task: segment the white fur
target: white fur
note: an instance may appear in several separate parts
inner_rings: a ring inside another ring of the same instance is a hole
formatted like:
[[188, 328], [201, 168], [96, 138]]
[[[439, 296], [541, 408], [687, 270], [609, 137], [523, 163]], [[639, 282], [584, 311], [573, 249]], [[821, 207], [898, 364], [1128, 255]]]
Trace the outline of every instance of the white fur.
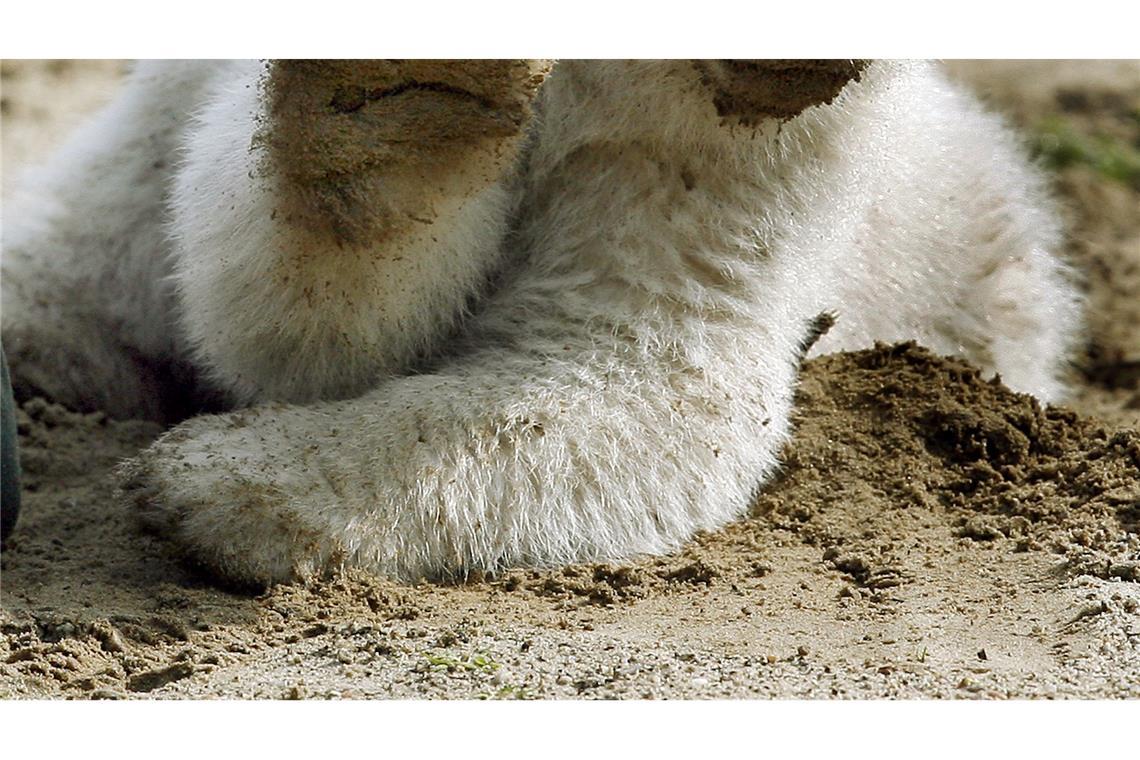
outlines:
[[[280, 258], [316, 246], [273, 222], [274, 187], [252, 168], [251, 128], [261, 107], [251, 64], [202, 66], [209, 94], [187, 88], [181, 110], [205, 102], [199, 118], [185, 126], [186, 161], [174, 177], [170, 213], [178, 302], [141, 310], [163, 341], [110, 319], [126, 303], [149, 303], [160, 290], [162, 244], [118, 264], [131, 273], [82, 303], [85, 320], [142, 355], [192, 362], [237, 401], [285, 401], [189, 420], [127, 466], [123, 485], [148, 516], [194, 555], [230, 577], [258, 582], [303, 578], [352, 564], [403, 579], [665, 552], [744, 513], [790, 434], [788, 419], [802, 341], [819, 312], [834, 311], [839, 321], [813, 350], [833, 351], [910, 338], [975, 362], [1019, 390], [1057, 400], [1078, 326], [1078, 301], [1057, 251], [1059, 231], [1044, 190], [1008, 131], [927, 63], [875, 62], [829, 105], [810, 108], [789, 122], [761, 121], [754, 127], [722, 122], [695, 68], [687, 62], [569, 62], [560, 63], [543, 86], [523, 163], [503, 167], [500, 180], [439, 210], [431, 235], [398, 239], [404, 261], [366, 246], [317, 259], [304, 286], [318, 288], [315, 304], [271, 276]], [[149, 133], [155, 124], [122, 104], [151, 95], [138, 75], [121, 98], [71, 151], [52, 185], [4, 240], [5, 345], [11, 324], [73, 356], [89, 351], [30, 328], [32, 282], [49, 303], [58, 291], [59, 263], [77, 255], [64, 242], [147, 206], [151, 198], [125, 196], [100, 219], [45, 211], [52, 196], [88, 197], [96, 183], [128, 196], [121, 170], [92, 165], [86, 154], [119, 155], [121, 135]], [[494, 285], [455, 337], [448, 337], [468, 299], [497, 268]], [[92, 250], [82, 265], [94, 273], [108, 266], [106, 253]], [[169, 142], [157, 144], [151, 160], [172, 159]], [[176, 314], [184, 332], [167, 332], [169, 314]]]
[[2, 272], [3, 340], [17, 389], [38, 392], [83, 410], [102, 409], [117, 417], [163, 417], [166, 404], [159, 378], [181, 354], [174, 326], [176, 308], [172, 291], [163, 283], [171, 268], [163, 225], [167, 186], [192, 105], [205, 97], [205, 86], [225, 69], [221, 63], [166, 61], [138, 65], [116, 99], [67, 142], [47, 165], [29, 170], [3, 205]]
[[343, 243], [335, 249], [319, 234], [285, 224], [278, 211], [274, 176], [264, 176], [262, 150], [250, 148], [264, 115], [263, 65], [255, 61], [237, 62], [219, 84], [187, 135], [185, 158], [173, 184], [170, 224], [175, 246], [175, 279], [183, 304], [181, 323], [197, 362], [239, 403], [267, 399], [301, 402], [360, 395], [386, 374], [404, 370], [453, 327], [467, 300], [499, 259], [511, 194], [505, 182], [494, 183], [470, 197], [447, 197], [432, 210], [445, 224], [421, 223], [398, 239], [361, 247]]

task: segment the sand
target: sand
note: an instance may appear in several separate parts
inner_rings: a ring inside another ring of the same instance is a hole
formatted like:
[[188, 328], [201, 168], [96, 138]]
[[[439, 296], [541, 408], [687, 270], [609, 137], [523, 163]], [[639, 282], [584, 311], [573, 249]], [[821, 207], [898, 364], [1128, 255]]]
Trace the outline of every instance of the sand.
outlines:
[[[455, 586], [403, 586], [357, 572], [312, 586], [281, 586], [259, 595], [227, 588], [179, 561], [160, 538], [140, 532], [125, 506], [114, 498], [113, 466], [160, 434], [156, 425], [75, 414], [38, 399], [18, 412], [26, 478], [22, 521], [0, 560], [0, 696], [11, 698], [612, 698], [841, 697], [983, 698], [1140, 696], [1140, 217], [1140, 186], [1078, 162], [1053, 174], [1073, 236], [1069, 252], [1087, 279], [1090, 308], [1088, 351], [1080, 358], [1078, 391], [1069, 407], [1048, 408], [979, 377], [972, 368], [907, 344], [814, 359], [805, 366], [797, 407], [797, 434], [779, 478], [763, 488], [750, 518], [696, 539], [678, 554], [617, 566], [589, 564], [551, 572], [516, 571]], [[1107, 134], [1140, 148], [1140, 63], [955, 63], [952, 68], [1029, 131], [1056, 117], [1080, 135]], [[118, 67], [110, 64], [3, 63], [3, 149], [5, 185], [13, 166], [43, 156], [75, 117], [112, 91]], [[44, 85], [59, 87], [49, 109], [36, 107]]]

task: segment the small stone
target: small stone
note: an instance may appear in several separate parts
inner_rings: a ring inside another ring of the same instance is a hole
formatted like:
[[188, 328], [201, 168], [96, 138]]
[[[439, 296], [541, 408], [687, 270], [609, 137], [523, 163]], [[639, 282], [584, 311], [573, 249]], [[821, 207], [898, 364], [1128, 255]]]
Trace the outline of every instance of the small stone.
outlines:
[[119, 691], [107, 688], [101, 688], [95, 690], [90, 693], [89, 698], [93, 700], [119, 700], [123, 699], [127, 696]]

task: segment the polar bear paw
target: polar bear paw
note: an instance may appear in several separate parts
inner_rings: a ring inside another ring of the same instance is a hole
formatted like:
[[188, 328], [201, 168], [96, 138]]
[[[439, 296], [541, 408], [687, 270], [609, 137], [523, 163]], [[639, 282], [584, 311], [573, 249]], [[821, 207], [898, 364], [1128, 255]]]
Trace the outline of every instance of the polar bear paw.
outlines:
[[269, 406], [222, 415], [201, 416], [179, 425], [135, 457], [123, 463], [118, 472], [121, 494], [132, 502], [143, 524], [173, 540], [188, 555], [222, 576], [245, 584], [266, 585], [274, 582], [307, 580], [343, 567], [352, 542], [346, 533], [339, 532], [320, 508], [338, 501], [336, 477], [321, 468], [329, 453], [314, 446], [296, 446], [286, 437], [266, 445], [266, 423], [272, 427], [275, 407]]

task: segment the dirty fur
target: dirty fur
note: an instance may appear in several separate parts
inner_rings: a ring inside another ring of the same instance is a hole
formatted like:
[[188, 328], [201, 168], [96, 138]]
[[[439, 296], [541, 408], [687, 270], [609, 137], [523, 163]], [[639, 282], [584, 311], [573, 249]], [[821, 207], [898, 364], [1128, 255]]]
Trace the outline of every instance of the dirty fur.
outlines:
[[[961, 358], [1046, 401], [1063, 398], [1065, 367], [1080, 325], [1078, 297], [1057, 252], [1061, 234], [1042, 184], [1009, 131], [927, 62], [843, 62], [797, 68], [817, 84], [808, 102], [775, 109], [771, 78], [755, 65], [678, 61], [564, 61], [549, 70], [546, 62], [450, 62], [420, 78], [387, 63], [327, 68], [241, 62], [142, 64], [116, 102], [26, 185], [28, 196], [4, 232], [4, 341], [23, 386], [77, 407], [103, 406], [122, 416], [154, 414], [152, 399], [172, 390], [132, 379], [137, 362], [186, 363], [236, 410], [188, 419], [122, 468], [122, 489], [146, 520], [225, 577], [255, 583], [305, 579], [353, 565], [404, 580], [661, 553], [743, 514], [787, 442], [793, 389], [801, 357], [906, 339]], [[491, 88], [473, 94], [472, 71], [482, 65]], [[825, 334], [818, 315], [835, 315]]]

